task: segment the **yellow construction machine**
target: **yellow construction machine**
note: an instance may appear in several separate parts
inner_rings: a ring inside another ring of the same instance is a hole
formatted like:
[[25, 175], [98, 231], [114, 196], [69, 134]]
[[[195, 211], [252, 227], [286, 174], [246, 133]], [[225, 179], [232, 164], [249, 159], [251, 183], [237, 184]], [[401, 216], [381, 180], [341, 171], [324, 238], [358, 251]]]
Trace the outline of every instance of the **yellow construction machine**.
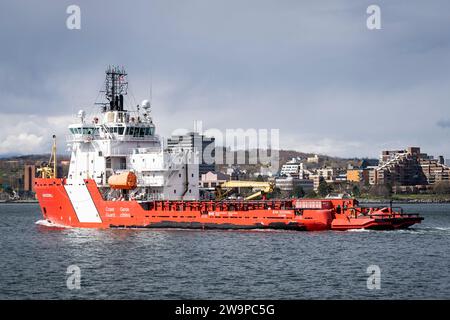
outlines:
[[236, 188], [250, 188], [256, 193], [250, 194], [252, 195], [246, 197], [245, 200], [251, 200], [263, 196], [268, 193], [272, 192], [274, 188], [274, 182], [246, 181], [240, 181], [242, 180], [237, 181], [231, 180], [220, 184], [216, 189], [216, 200], [222, 200]]

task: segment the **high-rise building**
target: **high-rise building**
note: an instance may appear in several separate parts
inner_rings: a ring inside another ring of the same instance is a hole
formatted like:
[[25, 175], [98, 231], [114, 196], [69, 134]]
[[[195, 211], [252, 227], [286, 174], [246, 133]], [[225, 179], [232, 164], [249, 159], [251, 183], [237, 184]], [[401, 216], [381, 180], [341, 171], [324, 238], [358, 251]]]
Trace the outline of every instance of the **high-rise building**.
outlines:
[[24, 168], [24, 183], [23, 190], [29, 192], [34, 191], [34, 181], [36, 172], [36, 168], [35, 165], [25, 165]]
[[450, 167], [444, 165], [442, 157], [435, 159], [425, 153], [421, 153], [419, 147], [411, 147], [404, 150], [382, 151], [380, 158], [380, 165], [374, 169], [374, 173], [371, 177], [371, 184], [389, 184], [393, 186], [412, 186], [433, 184], [440, 181], [448, 181], [450, 178]]
[[199, 175], [205, 174], [209, 172], [215, 172], [215, 139], [211, 137], [206, 137], [196, 132], [190, 132], [185, 135], [172, 136], [172, 137], [167, 139], [167, 150], [175, 150], [175, 149], [198, 151], [199, 171]]

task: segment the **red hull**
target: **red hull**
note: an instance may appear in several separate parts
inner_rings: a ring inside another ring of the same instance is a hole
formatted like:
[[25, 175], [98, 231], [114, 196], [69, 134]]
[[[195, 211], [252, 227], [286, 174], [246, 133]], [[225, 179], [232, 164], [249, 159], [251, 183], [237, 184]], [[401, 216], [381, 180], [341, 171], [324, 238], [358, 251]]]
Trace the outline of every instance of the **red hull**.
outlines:
[[[353, 199], [327, 200], [307, 200], [303, 199], [293, 200], [259, 201], [153, 201], [141, 203], [132, 200], [128, 201], [105, 201], [93, 180], [86, 180], [80, 185], [68, 185], [64, 179], [36, 179], [35, 188], [44, 218], [55, 224], [73, 227], [92, 228], [157, 228], [236, 229], [279, 229], [313, 231], [336, 229], [343, 230], [358, 228], [380, 228], [387, 229], [408, 227], [412, 221], [405, 220], [398, 214], [397, 220], [379, 219], [351, 219], [336, 212], [336, 206], [352, 208], [355, 204]], [[422, 218], [418, 217], [414, 223], [420, 222]]]

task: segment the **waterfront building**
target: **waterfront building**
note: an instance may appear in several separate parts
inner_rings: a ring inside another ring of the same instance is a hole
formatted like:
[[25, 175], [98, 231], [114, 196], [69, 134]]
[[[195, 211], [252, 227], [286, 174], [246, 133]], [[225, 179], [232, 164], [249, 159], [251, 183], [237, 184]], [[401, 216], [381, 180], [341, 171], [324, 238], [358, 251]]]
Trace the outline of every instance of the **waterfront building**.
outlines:
[[313, 182], [314, 191], [317, 191], [321, 180], [323, 180], [328, 183], [334, 183], [336, 180], [337, 173], [336, 169], [332, 168], [318, 168], [320, 169], [315, 169], [309, 176], [309, 178], [314, 181]]
[[306, 168], [303, 163], [300, 162], [295, 158], [287, 162], [282, 166], [280, 171], [280, 175], [290, 176], [297, 175], [303, 176], [303, 172]]
[[392, 150], [382, 151], [380, 158], [380, 162], [379, 166], [375, 168], [373, 173], [370, 177], [370, 184], [389, 184], [392, 186], [412, 186], [431, 185], [437, 182], [444, 181], [448, 181], [450, 177], [450, 167], [443, 163], [443, 157], [435, 158], [425, 153], [421, 153], [420, 147], [410, 147], [405, 150]]
[[200, 186], [202, 188], [211, 189], [213, 190], [218, 186], [224, 182], [229, 181], [228, 176], [220, 172], [215, 173], [211, 171], [201, 175]]
[[292, 192], [296, 187], [302, 187], [302, 189], [306, 192], [313, 190], [314, 186], [314, 181], [309, 179], [300, 179], [296, 177], [290, 176], [286, 177], [280, 177], [275, 179], [275, 187], [279, 188], [282, 191], [288, 192]]
[[212, 137], [207, 137], [196, 132], [190, 132], [184, 135], [177, 135], [167, 139], [167, 151], [178, 150], [184, 151], [189, 150], [198, 152], [199, 170], [199, 175], [205, 174], [209, 172], [215, 172], [215, 139]]
[[24, 176], [23, 180], [24, 184], [23, 187], [23, 191], [27, 192], [31, 192], [34, 191], [34, 182], [36, 174], [36, 166], [34, 165], [25, 165], [24, 168]]
[[314, 156], [310, 157], [307, 158], [307, 163], [311, 163], [318, 164], [320, 160], [319, 156], [316, 153]]

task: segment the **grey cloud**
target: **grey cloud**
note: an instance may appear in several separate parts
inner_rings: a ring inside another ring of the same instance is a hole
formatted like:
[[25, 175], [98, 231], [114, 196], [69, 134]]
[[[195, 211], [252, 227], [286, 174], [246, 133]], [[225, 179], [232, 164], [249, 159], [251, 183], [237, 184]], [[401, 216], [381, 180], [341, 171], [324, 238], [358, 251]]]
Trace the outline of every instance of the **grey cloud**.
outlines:
[[[70, 31], [65, 28], [66, 9], [73, 1], [41, 1], [34, 6], [23, 0], [5, 0], [0, 5], [0, 41], [3, 45], [0, 53], [0, 113], [13, 115], [66, 116], [76, 112], [81, 107], [89, 110], [102, 84], [104, 67], [109, 64], [118, 64], [127, 66], [134, 95], [138, 101], [148, 95], [151, 72], [153, 78], [154, 116], [160, 132], [166, 134], [178, 127], [190, 127], [194, 119], [201, 119], [207, 127], [279, 128], [287, 148], [309, 147], [324, 140], [323, 149], [334, 142], [342, 147], [329, 151], [350, 156], [376, 156], [381, 147], [400, 147], [419, 143], [431, 153], [449, 153], [447, 139], [436, 141], [440, 131], [434, 119], [447, 119], [450, 81], [450, 26], [448, 1], [376, 1], [382, 11], [382, 31], [369, 31], [366, 27], [366, 8], [374, 1], [201, 1], [77, 1], [82, 13], [82, 30]], [[296, 136], [314, 141], [296, 145]]]
[[442, 128], [450, 128], [450, 120], [439, 120], [437, 123], [438, 126]]

